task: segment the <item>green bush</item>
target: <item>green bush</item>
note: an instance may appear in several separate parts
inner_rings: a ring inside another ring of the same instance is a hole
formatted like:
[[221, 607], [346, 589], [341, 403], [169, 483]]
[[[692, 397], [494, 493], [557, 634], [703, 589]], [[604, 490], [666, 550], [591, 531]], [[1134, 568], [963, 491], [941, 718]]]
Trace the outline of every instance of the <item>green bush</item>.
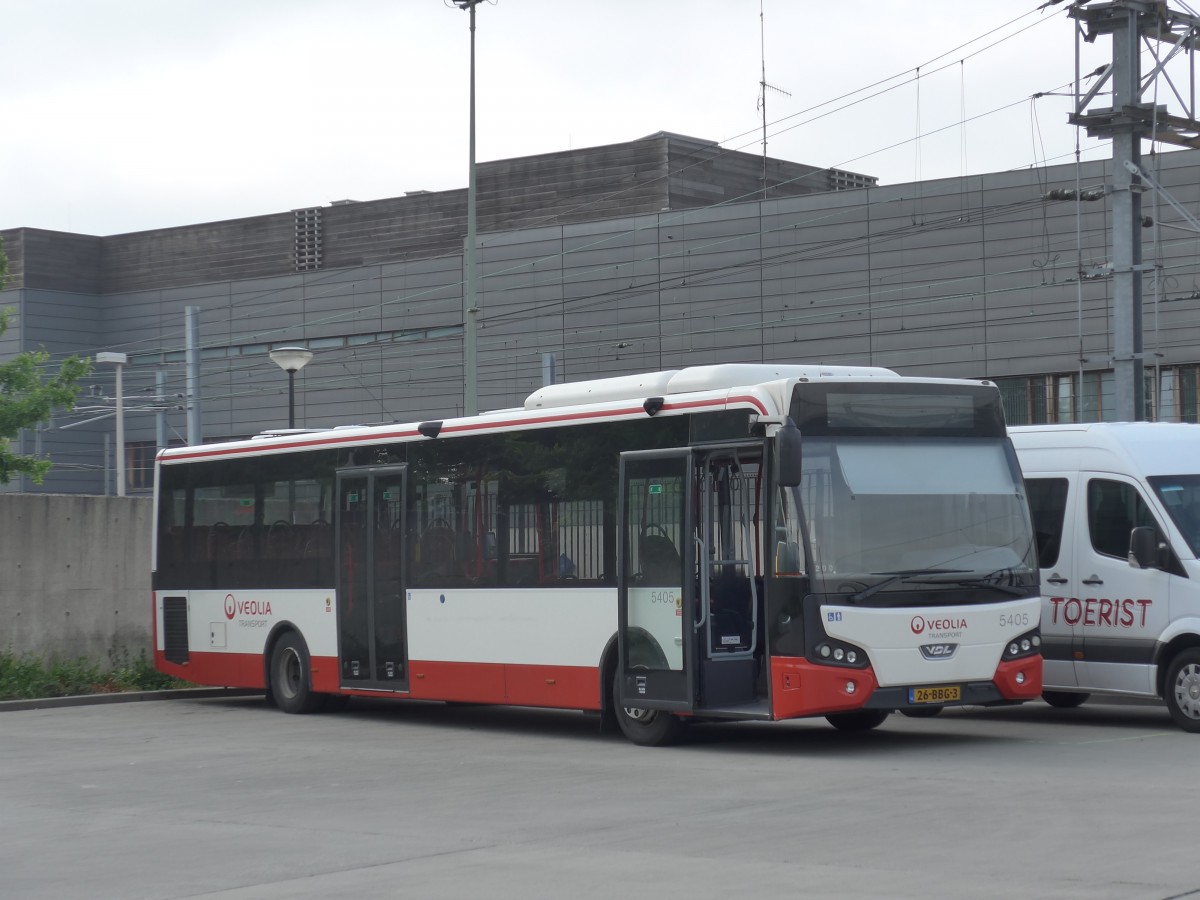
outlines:
[[109, 663], [106, 667], [84, 659], [49, 662], [31, 657], [0, 652], [0, 700], [48, 698], [88, 694], [167, 689], [187, 687], [187, 683], [158, 672], [144, 652], [133, 658], [125, 651], [110, 654]]

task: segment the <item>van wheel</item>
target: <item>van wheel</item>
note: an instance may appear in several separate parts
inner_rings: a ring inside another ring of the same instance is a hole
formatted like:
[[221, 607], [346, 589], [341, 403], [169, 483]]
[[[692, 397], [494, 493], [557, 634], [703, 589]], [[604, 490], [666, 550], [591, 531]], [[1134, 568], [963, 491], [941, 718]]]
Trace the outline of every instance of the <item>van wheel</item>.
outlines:
[[849, 732], [859, 732], [871, 730], [882, 724], [890, 714], [891, 710], [859, 710], [859, 711], [829, 714], [825, 717], [829, 723], [839, 730]]
[[1078, 707], [1088, 700], [1090, 695], [1086, 693], [1051, 691], [1044, 691], [1041, 698], [1050, 706], [1060, 709], [1069, 709]]
[[296, 632], [288, 632], [278, 640], [272, 652], [270, 667], [270, 695], [277, 707], [286, 713], [299, 714], [315, 712], [323, 706], [327, 696], [311, 691], [311, 669], [308, 651], [304, 641]]
[[1171, 662], [1165, 683], [1164, 698], [1171, 716], [1177, 725], [1187, 732], [1200, 733], [1200, 649], [1192, 648], [1180, 652]]
[[621, 681], [621, 672], [619, 668], [614, 674], [613, 693], [614, 713], [621, 730], [627, 738], [636, 744], [647, 746], [664, 746], [675, 742], [679, 737], [683, 729], [683, 722], [676, 716], [663, 710], [652, 710], [634, 707], [622, 707], [620, 703]]

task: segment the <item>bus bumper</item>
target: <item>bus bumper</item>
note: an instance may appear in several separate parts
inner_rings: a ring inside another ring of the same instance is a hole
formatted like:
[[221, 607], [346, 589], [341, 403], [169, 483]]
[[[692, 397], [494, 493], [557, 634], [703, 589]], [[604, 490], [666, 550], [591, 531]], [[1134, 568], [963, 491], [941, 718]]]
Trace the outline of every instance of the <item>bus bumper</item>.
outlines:
[[[908, 686], [879, 687], [872, 669], [855, 669], [818, 665], [801, 658], [775, 657], [771, 660], [772, 695], [772, 718], [786, 719], [865, 709], [903, 709], [911, 706]], [[968, 682], [961, 684], [961, 699], [954, 706], [1005, 704], [1035, 699], [1040, 696], [1042, 684], [1042, 660], [1040, 655], [999, 663], [994, 679], [989, 682]]]

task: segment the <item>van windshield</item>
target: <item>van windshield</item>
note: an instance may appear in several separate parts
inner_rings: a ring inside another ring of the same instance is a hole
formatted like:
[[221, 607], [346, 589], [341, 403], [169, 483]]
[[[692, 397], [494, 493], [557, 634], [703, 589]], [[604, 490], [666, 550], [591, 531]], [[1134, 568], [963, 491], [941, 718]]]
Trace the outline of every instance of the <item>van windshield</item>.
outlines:
[[1200, 557], [1200, 473], [1187, 475], [1151, 476], [1147, 479], [1157, 494], [1163, 506], [1171, 517], [1195, 557]]

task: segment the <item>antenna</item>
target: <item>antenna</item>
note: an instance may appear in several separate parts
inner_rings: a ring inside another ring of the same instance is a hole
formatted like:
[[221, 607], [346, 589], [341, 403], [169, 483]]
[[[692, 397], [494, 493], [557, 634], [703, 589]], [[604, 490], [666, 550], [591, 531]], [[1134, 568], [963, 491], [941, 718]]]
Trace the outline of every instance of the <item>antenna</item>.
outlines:
[[767, 124], [766, 101], [768, 90], [789, 98], [791, 94], [785, 90], [770, 84], [766, 81], [765, 68], [765, 19], [763, 9], [763, 0], [760, 0], [760, 55], [762, 66], [762, 74], [760, 82], [760, 91], [758, 99], [758, 108], [762, 114], [762, 152], [763, 158], [762, 181], [762, 198], [767, 199], [768, 182], [767, 175]]

